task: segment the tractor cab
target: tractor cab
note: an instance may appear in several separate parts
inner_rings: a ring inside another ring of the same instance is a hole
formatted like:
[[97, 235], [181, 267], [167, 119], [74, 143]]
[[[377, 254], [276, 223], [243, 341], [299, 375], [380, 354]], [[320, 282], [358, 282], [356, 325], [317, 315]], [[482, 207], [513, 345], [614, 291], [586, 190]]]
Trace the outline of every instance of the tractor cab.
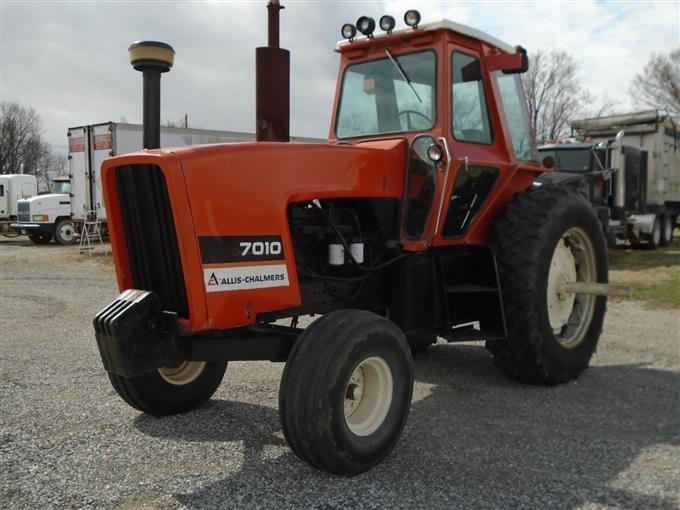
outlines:
[[360, 38], [352, 25], [344, 25], [342, 32], [347, 41], [338, 43], [336, 50], [341, 56], [335, 107], [329, 138], [331, 143], [357, 145], [370, 141], [393, 138], [407, 140], [409, 147], [408, 165], [402, 214], [402, 239], [405, 247], [418, 250], [430, 244], [441, 245], [461, 243], [463, 239], [479, 242], [489, 235], [478, 219], [492, 211], [494, 198], [505, 183], [520, 171], [515, 192], [526, 187], [541, 169], [537, 163], [537, 155], [525, 107], [519, 74], [529, 68], [526, 53], [521, 47], [514, 48], [484, 33], [447, 20], [420, 26], [418, 11], [408, 11], [405, 16], [406, 28], [394, 31], [394, 18], [383, 16], [379, 24], [384, 33], [375, 34], [375, 21], [364, 16], [357, 21]]

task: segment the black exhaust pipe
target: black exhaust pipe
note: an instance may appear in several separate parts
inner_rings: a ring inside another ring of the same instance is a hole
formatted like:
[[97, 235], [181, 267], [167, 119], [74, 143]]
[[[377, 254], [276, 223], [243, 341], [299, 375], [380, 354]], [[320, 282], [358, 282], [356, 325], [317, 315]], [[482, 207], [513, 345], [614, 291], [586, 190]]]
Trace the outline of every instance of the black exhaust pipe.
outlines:
[[285, 7], [280, 5], [278, 0], [270, 0], [267, 6], [268, 12], [268, 47], [256, 47], [256, 141], [271, 141], [290, 142], [290, 79], [290, 52], [279, 47], [279, 11]]
[[129, 46], [129, 54], [130, 62], [135, 69], [143, 73], [143, 148], [148, 149], [160, 148], [160, 74], [170, 70], [173, 64], [175, 52], [171, 46], [165, 43], [154, 41], [138, 41]]

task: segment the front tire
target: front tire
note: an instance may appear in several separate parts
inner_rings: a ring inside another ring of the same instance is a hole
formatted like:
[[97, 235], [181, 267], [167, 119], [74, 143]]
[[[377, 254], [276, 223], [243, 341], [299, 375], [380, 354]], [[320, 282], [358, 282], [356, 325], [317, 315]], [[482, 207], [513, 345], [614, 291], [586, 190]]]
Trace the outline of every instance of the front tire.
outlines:
[[74, 225], [71, 221], [66, 219], [62, 219], [56, 223], [55, 227], [54, 236], [55, 242], [61, 245], [69, 245], [73, 244], [76, 240], [76, 233]]
[[601, 230], [599, 221], [591, 205], [581, 196], [568, 189], [556, 187], [546, 187], [527, 191], [510, 204], [497, 224], [493, 235], [492, 246], [497, 258], [507, 320], [508, 340], [486, 342], [496, 363], [513, 378], [523, 382], [546, 384], [563, 383], [575, 378], [586, 369], [598, 342], [606, 309], [606, 297], [583, 294], [567, 294], [562, 289], [562, 285], [570, 281], [607, 283], [608, 279], [606, 243]]
[[162, 416], [188, 412], [210, 399], [219, 386], [221, 382], [227, 367], [227, 362], [211, 362], [185, 361], [173, 367], [166, 367], [129, 378], [109, 373], [109, 377], [114, 388], [121, 398], [131, 406], [146, 413], [158, 416]]
[[357, 475], [378, 463], [394, 448], [406, 421], [412, 396], [413, 382], [412, 358], [405, 337], [399, 328], [387, 319], [369, 312], [357, 310], [339, 310], [321, 317], [302, 333], [290, 355], [282, 376], [279, 397], [279, 409], [282, 428], [287, 441], [297, 456], [319, 469], [346, 476]]

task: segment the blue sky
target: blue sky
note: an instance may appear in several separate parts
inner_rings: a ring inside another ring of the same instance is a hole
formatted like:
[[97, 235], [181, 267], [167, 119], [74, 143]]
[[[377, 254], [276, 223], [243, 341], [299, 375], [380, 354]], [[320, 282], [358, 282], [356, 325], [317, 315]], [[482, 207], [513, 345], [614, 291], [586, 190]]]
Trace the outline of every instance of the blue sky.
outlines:
[[[253, 131], [255, 114], [254, 83], [254, 47], [266, 44], [266, 1], [176, 2], [144, 1], [0, 1], [0, 99], [34, 107], [43, 119], [45, 138], [58, 149], [65, 149], [67, 127], [109, 121], [141, 122], [141, 76], [130, 67], [127, 58], [127, 45], [138, 39], [155, 39], [171, 43], [177, 52], [174, 69], [163, 78], [163, 120], [177, 120], [188, 112], [190, 125], [210, 129]], [[343, 22], [353, 22], [361, 15], [393, 14], [400, 27], [404, 10], [418, 8], [425, 22], [446, 18], [480, 29], [512, 45], [519, 44], [531, 51], [565, 50], [577, 60], [580, 83], [594, 95], [593, 112], [605, 101], [614, 102], [619, 113], [636, 109], [628, 90], [632, 79], [655, 52], [667, 52], [680, 45], [680, 1], [654, 2], [571, 1], [567, 2], [347, 1], [283, 0], [281, 45], [291, 51], [291, 131], [293, 135], [323, 137], [327, 135], [339, 60], [334, 50]]]

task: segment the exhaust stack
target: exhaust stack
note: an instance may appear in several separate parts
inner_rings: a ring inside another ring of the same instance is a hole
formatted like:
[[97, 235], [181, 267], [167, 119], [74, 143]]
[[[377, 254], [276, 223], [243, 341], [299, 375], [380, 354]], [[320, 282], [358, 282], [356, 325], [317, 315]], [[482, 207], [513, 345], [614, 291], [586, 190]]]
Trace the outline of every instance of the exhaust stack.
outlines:
[[272, 141], [289, 142], [290, 138], [289, 128], [290, 120], [290, 52], [279, 47], [279, 11], [285, 7], [280, 5], [278, 0], [270, 0], [267, 6], [268, 12], [268, 47], [256, 47], [256, 141]]
[[160, 74], [170, 70], [174, 61], [174, 49], [168, 44], [155, 41], [137, 41], [129, 46], [129, 56], [130, 62], [134, 69], [143, 73], [143, 148], [148, 149], [160, 148]]

